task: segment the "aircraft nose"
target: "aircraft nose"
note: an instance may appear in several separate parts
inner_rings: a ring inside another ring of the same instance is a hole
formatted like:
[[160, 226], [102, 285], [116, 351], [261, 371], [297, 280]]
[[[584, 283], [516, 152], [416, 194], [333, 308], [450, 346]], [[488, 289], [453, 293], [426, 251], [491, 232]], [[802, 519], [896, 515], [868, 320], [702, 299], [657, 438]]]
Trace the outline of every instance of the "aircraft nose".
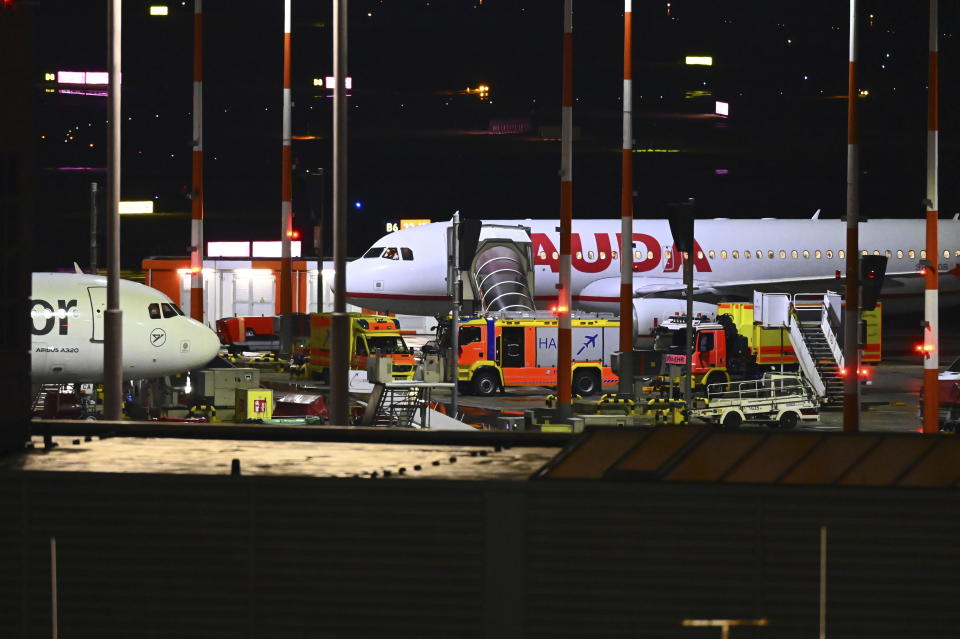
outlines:
[[221, 347], [221, 343], [215, 332], [203, 325], [197, 322], [193, 322], [193, 333], [191, 341], [193, 345], [191, 349], [194, 360], [195, 360], [190, 368], [203, 367], [216, 357]]

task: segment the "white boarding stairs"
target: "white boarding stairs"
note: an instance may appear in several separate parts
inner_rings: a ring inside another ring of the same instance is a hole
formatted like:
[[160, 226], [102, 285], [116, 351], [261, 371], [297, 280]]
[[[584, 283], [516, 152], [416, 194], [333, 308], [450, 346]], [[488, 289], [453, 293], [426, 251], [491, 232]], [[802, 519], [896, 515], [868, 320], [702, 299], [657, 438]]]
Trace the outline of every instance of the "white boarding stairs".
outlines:
[[755, 320], [759, 320], [765, 326], [786, 326], [790, 333], [790, 337], [801, 371], [823, 403], [834, 404], [842, 402], [843, 382], [840, 371], [844, 366], [843, 355], [837, 337], [840, 326], [839, 318], [840, 296], [829, 291], [824, 294], [795, 294], [791, 302], [789, 295], [755, 293]]

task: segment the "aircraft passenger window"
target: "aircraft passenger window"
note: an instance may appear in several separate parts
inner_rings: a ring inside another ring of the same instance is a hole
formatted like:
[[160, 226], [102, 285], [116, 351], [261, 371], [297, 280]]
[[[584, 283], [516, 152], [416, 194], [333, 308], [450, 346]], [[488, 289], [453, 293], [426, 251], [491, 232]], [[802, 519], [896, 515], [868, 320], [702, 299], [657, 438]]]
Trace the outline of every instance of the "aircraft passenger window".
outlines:
[[809, 251], [808, 250], [804, 250], [802, 253], [804, 259], [808, 259], [810, 255]]
[[605, 252], [601, 251], [600, 253], [599, 251], [599, 258], [600, 260], [604, 260], [606, 259], [606, 255]]
[[682, 257], [685, 261], [686, 260], [689, 258], [689, 254], [686, 252], [682, 252]]
[[885, 251], [885, 255], [888, 259], [892, 257], [892, 253], [889, 249]]
[[744, 253], [744, 257], [745, 259], [749, 259], [751, 256], [751, 251], [747, 250], [745, 250]]
[[576, 256], [574, 256], [578, 259], [582, 259], [583, 256], [582, 251], [577, 251]]
[[816, 250], [814, 254], [816, 259], [821, 259], [822, 257], [822, 253], [820, 250]]
[[366, 258], [374, 258], [379, 257], [383, 252], [383, 247], [372, 247], [361, 257]]
[[357, 336], [355, 344], [355, 355], [360, 356], [366, 356], [368, 353], [365, 340], [361, 337]]
[[638, 261], [643, 261], [644, 259], [643, 255], [641, 251], [635, 251], [635, 259]]
[[738, 259], [739, 257], [739, 251], [735, 250], [734, 249], [731, 253], [732, 260], [733, 259]]
[[909, 249], [908, 254], [909, 259], [915, 259], [916, 255], [915, 251], [914, 250], [910, 250]]
[[926, 259], [927, 255], [927, 254], [925, 249], [920, 251], [920, 258], [922, 259]]
[[149, 315], [150, 319], [161, 319], [161, 314], [160, 307], [158, 303], [151, 303], [148, 307]]
[[399, 254], [397, 248], [393, 247], [389, 247], [384, 251], [382, 256], [384, 259], [399, 260]]
[[704, 254], [702, 250], [698, 250], [697, 253], [697, 259], [702, 259], [704, 258]]
[[775, 252], [772, 250], [768, 250], [768, 259], [775, 259]]
[[827, 250], [826, 252], [826, 256], [828, 259], [832, 259], [833, 257], [833, 251], [831, 250]]
[[411, 249], [403, 246], [400, 250], [402, 259], [408, 261], [413, 261], [413, 253]]
[[950, 257], [950, 253], [949, 250], [945, 250], [944, 249], [943, 254], [944, 259], [948, 259]]
[[727, 255], [728, 255], [726, 250], [721, 250], [720, 255], [721, 259], [727, 259]]
[[714, 250], [710, 250], [708, 253], [708, 255], [710, 259], [714, 259], [716, 255]]
[[867, 250], [862, 250], [861, 253], [862, 256], [865, 256], [869, 254]]
[[955, 257], [960, 257], [960, 250], [956, 250], [955, 253]]
[[177, 312], [176, 312], [171, 304], [167, 303], [162, 303], [161, 305], [163, 317], [168, 318], [177, 316]]
[[839, 259], [844, 259], [845, 257], [845, 251], [843, 250], [839, 250], [837, 254]]
[[897, 253], [897, 258], [899, 259], [903, 259], [904, 255], [904, 254], [903, 250], [898, 250]]
[[666, 259], [669, 261], [671, 258], [671, 252], [670, 250], [666, 250], [664, 254]]
[[588, 259], [593, 260], [594, 258], [594, 252], [592, 251], [588, 251]]
[[757, 252], [756, 250], [756, 255], [757, 259], [761, 259], [763, 256], [763, 251], [758, 250]]
[[873, 253], [874, 256], [880, 256], [881, 254], [879, 250], [874, 250]]
[[542, 260], [545, 260], [547, 256], [545, 251], [541, 251], [539, 254], [539, 258]]
[[797, 260], [799, 255], [797, 250], [792, 250], [791, 253], [792, 258]]
[[552, 259], [555, 260], [559, 258], [559, 253], [556, 251], [555, 250], [552, 254]]
[[786, 259], [787, 255], [785, 250], [781, 250], [780, 249], [779, 254], [780, 259]]
[[617, 258], [618, 260], [618, 252], [616, 251], [612, 251], [611, 254], [612, 259], [616, 260]]
[[648, 260], [652, 260], [653, 258], [653, 252], [648, 250], [646, 259]]

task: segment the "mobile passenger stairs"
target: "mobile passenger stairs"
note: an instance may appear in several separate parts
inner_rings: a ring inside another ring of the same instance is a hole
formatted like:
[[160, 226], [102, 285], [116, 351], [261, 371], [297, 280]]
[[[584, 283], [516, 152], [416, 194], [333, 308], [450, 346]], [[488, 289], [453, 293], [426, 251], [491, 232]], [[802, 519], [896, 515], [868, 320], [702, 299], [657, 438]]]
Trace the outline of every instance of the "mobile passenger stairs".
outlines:
[[838, 336], [841, 330], [840, 317], [841, 298], [838, 294], [828, 291], [822, 294], [796, 294], [792, 296], [786, 294], [754, 293], [755, 315], [764, 326], [782, 326], [789, 330], [791, 342], [802, 373], [824, 405], [833, 406], [842, 404], [844, 359]]

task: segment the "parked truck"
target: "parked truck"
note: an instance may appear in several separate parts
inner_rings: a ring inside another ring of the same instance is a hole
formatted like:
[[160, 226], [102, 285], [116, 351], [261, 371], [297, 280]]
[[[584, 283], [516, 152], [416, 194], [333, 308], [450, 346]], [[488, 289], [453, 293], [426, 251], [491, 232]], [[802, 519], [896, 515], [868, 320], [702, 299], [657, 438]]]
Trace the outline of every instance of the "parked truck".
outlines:
[[[497, 316], [464, 318], [460, 321], [457, 379], [465, 391], [486, 396], [510, 386], [536, 386], [555, 387], [558, 379], [558, 321], [555, 315], [528, 314], [519, 317]], [[619, 349], [619, 320], [609, 316], [590, 315], [572, 318], [572, 391], [584, 397], [598, 393], [604, 385], [617, 383], [618, 379], [610, 367], [611, 354]], [[437, 342], [442, 353], [447, 354], [450, 347], [450, 319], [441, 322]]]
[[[349, 369], [354, 370], [366, 370], [368, 356], [377, 353], [393, 360], [392, 372], [395, 379], [412, 379], [415, 367], [415, 362], [411, 349], [407, 346], [401, 333], [399, 321], [395, 318], [359, 313], [349, 313]], [[329, 382], [331, 333], [331, 313], [312, 313], [310, 317], [309, 360], [306, 366], [306, 375], [310, 378]]]
[[[717, 308], [717, 317], [715, 321], [699, 319], [693, 321], [694, 333], [692, 360], [693, 386], [702, 387], [717, 383], [760, 378], [765, 371], [797, 371], [798, 361], [789, 330], [782, 326], [768, 327], [754, 321], [754, 305], [747, 303], [720, 303]], [[654, 351], [660, 353], [663, 364], [685, 365], [686, 319], [680, 316], [674, 316], [659, 324], [654, 333]], [[862, 363], [877, 363], [881, 355], [881, 316], [879, 305], [876, 310], [863, 313], [864, 322], [863, 337], [865, 343]], [[861, 377], [867, 377], [866, 369], [860, 370]]]

